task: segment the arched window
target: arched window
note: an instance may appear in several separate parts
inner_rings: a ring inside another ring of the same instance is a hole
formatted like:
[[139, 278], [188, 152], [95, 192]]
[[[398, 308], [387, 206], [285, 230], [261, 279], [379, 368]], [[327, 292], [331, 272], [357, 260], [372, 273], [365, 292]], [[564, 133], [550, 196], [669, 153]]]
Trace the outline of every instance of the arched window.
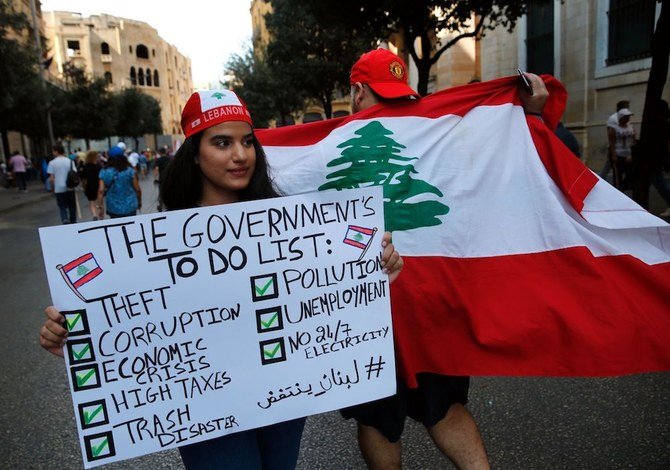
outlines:
[[147, 68], [146, 71], [146, 85], [148, 86], [152, 86], [152, 75], [150, 69]]
[[323, 120], [323, 118], [321, 114], [316, 112], [307, 112], [303, 117], [303, 123], [307, 123], [312, 122]]
[[105, 55], [109, 55], [110, 53], [110, 52], [109, 44], [105, 42], [102, 43], [101, 44], [101, 54]]
[[148, 49], [145, 45], [141, 44], [140, 44], [136, 46], [136, 57], [139, 58], [147, 59], [149, 58], [149, 54]]
[[138, 80], [138, 84], [141, 86], [144, 86], [145, 84], [143, 69], [139, 67], [137, 76]]
[[137, 80], [135, 68], [134, 66], [131, 66], [130, 71], [130, 80], [132, 85], [137, 85]]
[[112, 84], [113, 82], [113, 80], [112, 73], [108, 71], [104, 73], [104, 78], [107, 84]]
[[157, 70], [154, 70], [153, 76], [153, 80], [154, 86], [159, 87], [159, 75]]
[[335, 118], [348, 116], [350, 114], [348, 111], [344, 110], [338, 110], [333, 113], [333, 117]]

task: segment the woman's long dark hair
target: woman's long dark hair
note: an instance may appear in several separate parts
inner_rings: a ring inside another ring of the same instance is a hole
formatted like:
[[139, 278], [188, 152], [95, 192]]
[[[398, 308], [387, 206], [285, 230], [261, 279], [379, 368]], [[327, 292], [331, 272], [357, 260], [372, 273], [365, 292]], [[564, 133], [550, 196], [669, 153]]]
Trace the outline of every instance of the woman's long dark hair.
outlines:
[[[160, 185], [160, 199], [165, 207], [169, 210], [184, 209], [196, 207], [201, 200], [203, 195], [202, 173], [199, 166], [195, 162], [195, 157], [198, 156], [202, 131], [186, 139], [164, 171]], [[253, 143], [256, 154], [255, 169], [248, 186], [244, 189], [239, 191], [239, 201], [247, 201], [281, 196], [270, 179], [266, 155], [262, 147], [254, 134]]]

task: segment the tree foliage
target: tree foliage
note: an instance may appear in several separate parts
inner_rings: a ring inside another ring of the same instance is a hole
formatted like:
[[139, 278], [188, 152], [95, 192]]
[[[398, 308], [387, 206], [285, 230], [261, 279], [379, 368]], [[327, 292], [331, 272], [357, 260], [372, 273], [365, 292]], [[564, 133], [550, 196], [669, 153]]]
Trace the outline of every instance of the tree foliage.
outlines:
[[[267, 27], [273, 39], [267, 47], [267, 60], [271, 70], [276, 74], [283, 74], [292, 85], [292, 89], [321, 104], [328, 119], [332, 114], [332, 101], [337, 92], [348, 93], [350, 67], [361, 54], [376, 44], [376, 39], [364, 23], [359, 21], [354, 15], [338, 15], [336, 22], [329, 16], [325, 21], [320, 17], [325, 14], [320, 3], [315, 1], [307, 2], [300, 0], [272, 0], [273, 12], [265, 16]], [[337, 10], [341, 7], [333, 5]]]
[[[476, 0], [369, 0], [365, 2], [350, 0], [318, 0], [318, 7], [313, 9], [315, 16], [319, 22], [328, 21], [332, 24], [345, 24], [355, 21], [366, 26], [368, 34], [372, 34], [379, 40], [387, 40], [392, 32], [402, 32], [404, 40], [404, 46], [417, 66], [418, 72], [418, 92], [422, 95], [426, 95], [430, 69], [438, 60], [443, 53], [462, 39], [470, 37], [482, 37], [486, 31], [501, 26], [510, 31], [514, 28], [517, 20], [527, 9], [528, 1]], [[448, 41], [439, 42], [435, 39], [445, 32], [454, 33]]]
[[288, 75], [281, 73], [273, 73], [262, 54], [254, 54], [250, 46], [243, 55], [233, 55], [226, 64], [226, 71], [230, 79], [222, 84], [227, 87], [234, 90], [249, 107], [255, 127], [267, 127], [270, 121], [275, 119], [279, 126], [287, 123], [291, 114], [300, 109], [304, 103], [304, 95], [293, 87]]
[[[6, 147], [6, 132], [10, 130], [19, 131], [34, 136], [46, 134], [45, 116], [47, 99], [40, 82], [39, 70], [37, 66], [37, 54], [30, 38], [31, 28], [27, 18], [23, 14], [12, 11], [7, 2], [0, 2], [0, 131], [3, 135], [3, 143]], [[22, 37], [27, 39], [23, 41], [17, 39]], [[6, 153], [10, 150], [5, 148]]]
[[128, 88], [123, 90], [114, 97], [117, 118], [115, 127], [117, 135], [131, 137], [135, 140], [135, 147], [137, 150], [138, 144], [138, 138], [145, 134], [157, 134], [162, 132], [161, 110], [159, 102], [154, 98], [146, 94], [135, 88]]
[[54, 97], [53, 118], [55, 125], [54, 131], [57, 136], [62, 137], [70, 136], [85, 139], [88, 145], [90, 141], [102, 139], [114, 133], [115, 117], [115, 112], [111, 93], [107, 89], [106, 81], [102, 78], [89, 78], [84, 70], [70, 64], [65, 65], [65, 74], [66, 90], [60, 92]]

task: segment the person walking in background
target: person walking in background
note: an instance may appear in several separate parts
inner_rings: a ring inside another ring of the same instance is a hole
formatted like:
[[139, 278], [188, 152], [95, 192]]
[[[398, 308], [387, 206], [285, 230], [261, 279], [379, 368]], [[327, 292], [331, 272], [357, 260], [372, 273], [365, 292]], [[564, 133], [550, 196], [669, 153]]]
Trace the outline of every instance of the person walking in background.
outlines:
[[92, 220], [98, 220], [99, 216], [100, 208], [98, 201], [99, 179], [100, 168], [98, 151], [94, 150], [90, 150], [86, 153], [83, 166], [80, 172], [80, 177], [82, 180], [85, 194], [89, 202], [89, 209], [92, 216]]
[[[168, 155], [166, 146], [159, 149], [159, 154], [160, 156], [156, 159], [153, 171], [153, 175], [154, 181], [155, 186], [160, 188], [160, 184], [166, 169], [171, 160], [171, 159]], [[157, 204], [157, 209], [159, 212], [163, 210], [162, 202], [159, 196]]]
[[[108, 166], [100, 171], [99, 175], [98, 198], [98, 206], [106, 208], [106, 213], [112, 218], [116, 218], [136, 215], [137, 210], [141, 209], [142, 195], [136, 171], [130, 165], [122, 149], [117, 146], [110, 149], [108, 153]], [[100, 219], [105, 218], [102, 209], [97, 213]]]
[[630, 125], [630, 117], [634, 114], [627, 108], [622, 108], [617, 112], [618, 120], [617, 124], [609, 127], [608, 133], [610, 154], [610, 158], [614, 163], [614, 184], [619, 190], [624, 191], [629, 187], [630, 181], [632, 174], [632, 147], [635, 142], [635, 131], [632, 125]]
[[76, 223], [76, 197], [74, 188], [67, 188], [67, 175], [72, 170], [76, 171], [74, 162], [65, 156], [65, 152], [63, 146], [56, 143], [53, 147], [54, 159], [50, 161], [47, 168], [52, 192], [55, 194], [57, 203], [60, 213], [61, 220], [63, 224]]
[[[606, 130], [608, 142], [607, 156], [606, 161], [599, 175], [601, 178], [606, 180], [609, 174], [614, 168], [615, 160], [612, 160], [612, 150], [609, 145], [610, 140], [614, 138], [615, 133], [614, 126], [618, 126], [618, 111], [625, 108], [630, 109], [630, 104], [628, 100], [622, 100], [616, 103], [616, 111], [608, 117], [606, 124]], [[613, 179], [616, 180], [616, 175]]]
[[19, 192], [27, 192], [26, 181], [27, 168], [29, 167], [29, 163], [26, 157], [22, 155], [19, 151], [14, 151], [9, 161], [9, 167], [13, 175], [17, 185]]

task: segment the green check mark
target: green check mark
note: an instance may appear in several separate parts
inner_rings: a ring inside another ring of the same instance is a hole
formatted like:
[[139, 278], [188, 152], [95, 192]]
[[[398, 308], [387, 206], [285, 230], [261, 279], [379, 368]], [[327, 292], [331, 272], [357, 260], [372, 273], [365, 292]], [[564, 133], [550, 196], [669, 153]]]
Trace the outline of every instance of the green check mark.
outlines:
[[87, 354], [90, 349], [90, 344], [86, 344], [79, 352], [76, 352], [73, 346], [72, 352], [75, 359], [80, 360]]
[[84, 411], [84, 423], [86, 424], [90, 424], [96, 416], [97, 415], [103, 410], [103, 405], [100, 405], [90, 413], [88, 411]]
[[90, 369], [90, 370], [83, 375], [83, 376], [78, 373], [76, 373], [76, 377], [77, 385], [81, 387], [82, 386], [95, 374], [95, 369]]
[[81, 317], [81, 314], [77, 314], [72, 316], [72, 319], [69, 319], [68, 317], [67, 321], [68, 331], [72, 331], [75, 325], [77, 324]]
[[273, 283], [273, 279], [271, 277], [270, 280], [263, 287], [259, 287], [256, 283], [255, 286], [255, 290], [257, 294], [261, 296], [265, 294]]
[[281, 344], [282, 343], [277, 343], [273, 350], [272, 351], [268, 351], [265, 346], [263, 349], [264, 356], [271, 359], [276, 355], [280, 348]]
[[261, 320], [261, 324], [263, 328], [270, 328], [276, 321], [278, 317], [278, 313], [274, 313], [272, 317], [266, 322], [266, 321]]
[[91, 446], [91, 452], [93, 456], [94, 457], [95, 457], [99, 456], [103, 449], [108, 446], [108, 438], [104, 438], [104, 439], [99, 445], [95, 446]]

